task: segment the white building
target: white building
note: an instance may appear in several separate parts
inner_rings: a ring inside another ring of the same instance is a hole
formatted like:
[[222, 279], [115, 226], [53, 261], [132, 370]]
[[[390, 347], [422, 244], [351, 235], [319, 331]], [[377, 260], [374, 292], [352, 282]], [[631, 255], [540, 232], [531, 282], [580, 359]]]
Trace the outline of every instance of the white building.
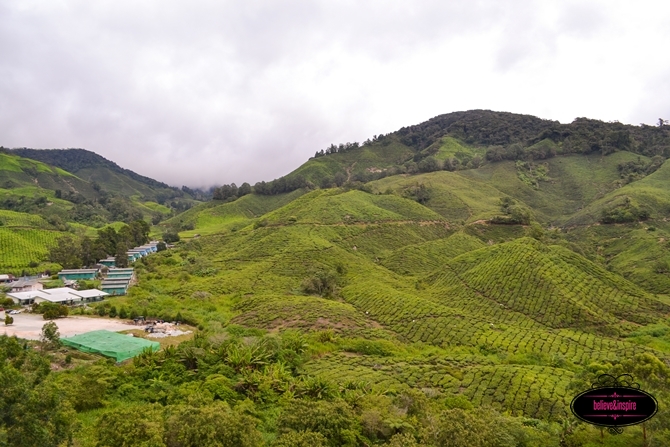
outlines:
[[76, 290], [66, 287], [61, 288], [45, 289], [36, 291], [14, 292], [7, 293], [7, 297], [11, 298], [16, 303], [22, 305], [29, 305], [36, 303], [49, 302], [59, 304], [70, 305], [89, 302], [100, 301], [110, 294], [96, 289], [82, 290]]

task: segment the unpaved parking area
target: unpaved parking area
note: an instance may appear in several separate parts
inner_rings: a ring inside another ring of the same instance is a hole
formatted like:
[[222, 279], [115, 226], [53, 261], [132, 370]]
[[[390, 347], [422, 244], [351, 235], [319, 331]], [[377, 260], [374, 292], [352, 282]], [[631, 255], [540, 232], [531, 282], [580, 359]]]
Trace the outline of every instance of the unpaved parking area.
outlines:
[[[71, 316], [54, 320], [58, 327], [61, 337], [65, 337], [72, 336], [96, 330], [107, 330], [116, 332], [139, 328], [132, 324], [127, 324], [117, 320], [102, 318], [95, 318], [79, 316]], [[43, 319], [42, 315], [25, 313], [21, 313], [17, 315], [12, 315], [14, 319], [14, 323], [8, 327], [4, 325], [5, 312], [0, 312], [0, 335], [5, 334], [10, 336], [15, 335], [20, 338], [35, 340], [39, 339], [42, 327], [47, 321]]]

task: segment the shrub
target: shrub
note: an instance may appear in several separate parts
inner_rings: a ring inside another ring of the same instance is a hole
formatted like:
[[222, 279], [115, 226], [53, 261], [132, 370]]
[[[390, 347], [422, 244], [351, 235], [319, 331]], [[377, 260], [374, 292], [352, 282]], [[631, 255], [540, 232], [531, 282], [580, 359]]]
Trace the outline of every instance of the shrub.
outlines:
[[316, 295], [324, 297], [331, 297], [335, 295], [337, 283], [337, 276], [330, 272], [322, 271], [309, 278], [305, 279], [301, 285], [302, 292], [309, 295]]
[[326, 438], [322, 434], [313, 432], [309, 430], [304, 431], [284, 433], [273, 442], [272, 447], [324, 447], [328, 446]]
[[54, 322], [50, 321], [50, 322], [44, 324], [41, 331], [40, 338], [41, 345], [43, 350], [48, 349], [56, 349], [61, 346], [60, 335], [58, 327]]
[[180, 241], [180, 237], [177, 232], [167, 232], [163, 234], [163, 239], [166, 244], [169, 244]]
[[277, 426], [285, 433], [310, 431], [319, 433], [326, 438], [329, 446], [357, 446], [357, 436], [360, 432], [360, 427], [356, 416], [346, 403], [342, 401], [331, 402], [321, 401], [292, 400], [288, 406], [284, 408], [278, 420]]
[[348, 341], [344, 347], [344, 351], [353, 352], [365, 355], [388, 356], [393, 356], [396, 347], [390, 342], [383, 340], [356, 339], [354, 340]]
[[69, 308], [66, 306], [48, 302], [44, 302], [36, 306], [33, 306], [33, 312], [43, 314], [43, 318], [46, 320], [52, 320], [56, 318], [68, 316], [69, 312]]
[[169, 446], [180, 447], [215, 445], [221, 447], [254, 447], [262, 444], [262, 436], [256, 427], [258, 424], [256, 420], [245, 414], [240, 414], [231, 410], [225, 402], [202, 407], [183, 407], [176, 411], [167, 421], [166, 439]]
[[267, 226], [268, 223], [267, 220], [263, 219], [256, 221], [253, 226], [254, 229], [256, 229]]
[[162, 410], [159, 405], [144, 405], [142, 406], [122, 407], [105, 413], [100, 417], [95, 430], [100, 445], [111, 447], [123, 447], [129, 445], [127, 441], [132, 440], [132, 445], [139, 445], [155, 447], [166, 446], [163, 442], [164, 430]]

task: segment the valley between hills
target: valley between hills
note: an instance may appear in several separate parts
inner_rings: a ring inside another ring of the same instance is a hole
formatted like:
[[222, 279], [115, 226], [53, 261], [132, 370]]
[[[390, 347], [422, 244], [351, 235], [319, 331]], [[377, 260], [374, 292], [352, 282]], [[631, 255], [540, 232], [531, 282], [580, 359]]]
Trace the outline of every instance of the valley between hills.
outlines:
[[[123, 257], [131, 245], [154, 238], [171, 247], [132, 263], [138, 281], [124, 295], [69, 310], [70, 314], [104, 318], [140, 316], [185, 323], [194, 333], [120, 363], [52, 343], [0, 337], [0, 374], [4, 390], [0, 402], [0, 446], [156, 446], [670, 446], [670, 195], [670, 126], [634, 126], [579, 118], [569, 125], [525, 115], [477, 110], [452, 113], [359, 143], [333, 144], [284, 177], [251, 185], [227, 184], [209, 191], [172, 187], [122, 168], [87, 150], [0, 149], [0, 273], [24, 276], [92, 265], [109, 256]], [[573, 397], [592, 386], [601, 374], [629, 374], [660, 403], [652, 420], [614, 435], [578, 421], [569, 410]]]

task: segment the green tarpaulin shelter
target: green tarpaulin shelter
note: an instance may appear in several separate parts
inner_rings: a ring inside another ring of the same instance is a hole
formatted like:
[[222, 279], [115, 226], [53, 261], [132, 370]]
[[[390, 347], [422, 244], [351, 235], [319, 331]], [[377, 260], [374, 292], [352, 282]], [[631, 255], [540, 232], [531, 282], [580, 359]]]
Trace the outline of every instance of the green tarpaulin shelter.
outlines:
[[146, 348], [150, 348], [154, 351], [159, 350], [160, 346], [159, 342], [154, 342], [144, 339], [105, 330], [98, 330], [70, 337], [60, 339], [64, 345], [75, 348], [81, 351], [89, 353], [96, 353], [115, 358], [117, 363], [133, 357], [139, 354]]

